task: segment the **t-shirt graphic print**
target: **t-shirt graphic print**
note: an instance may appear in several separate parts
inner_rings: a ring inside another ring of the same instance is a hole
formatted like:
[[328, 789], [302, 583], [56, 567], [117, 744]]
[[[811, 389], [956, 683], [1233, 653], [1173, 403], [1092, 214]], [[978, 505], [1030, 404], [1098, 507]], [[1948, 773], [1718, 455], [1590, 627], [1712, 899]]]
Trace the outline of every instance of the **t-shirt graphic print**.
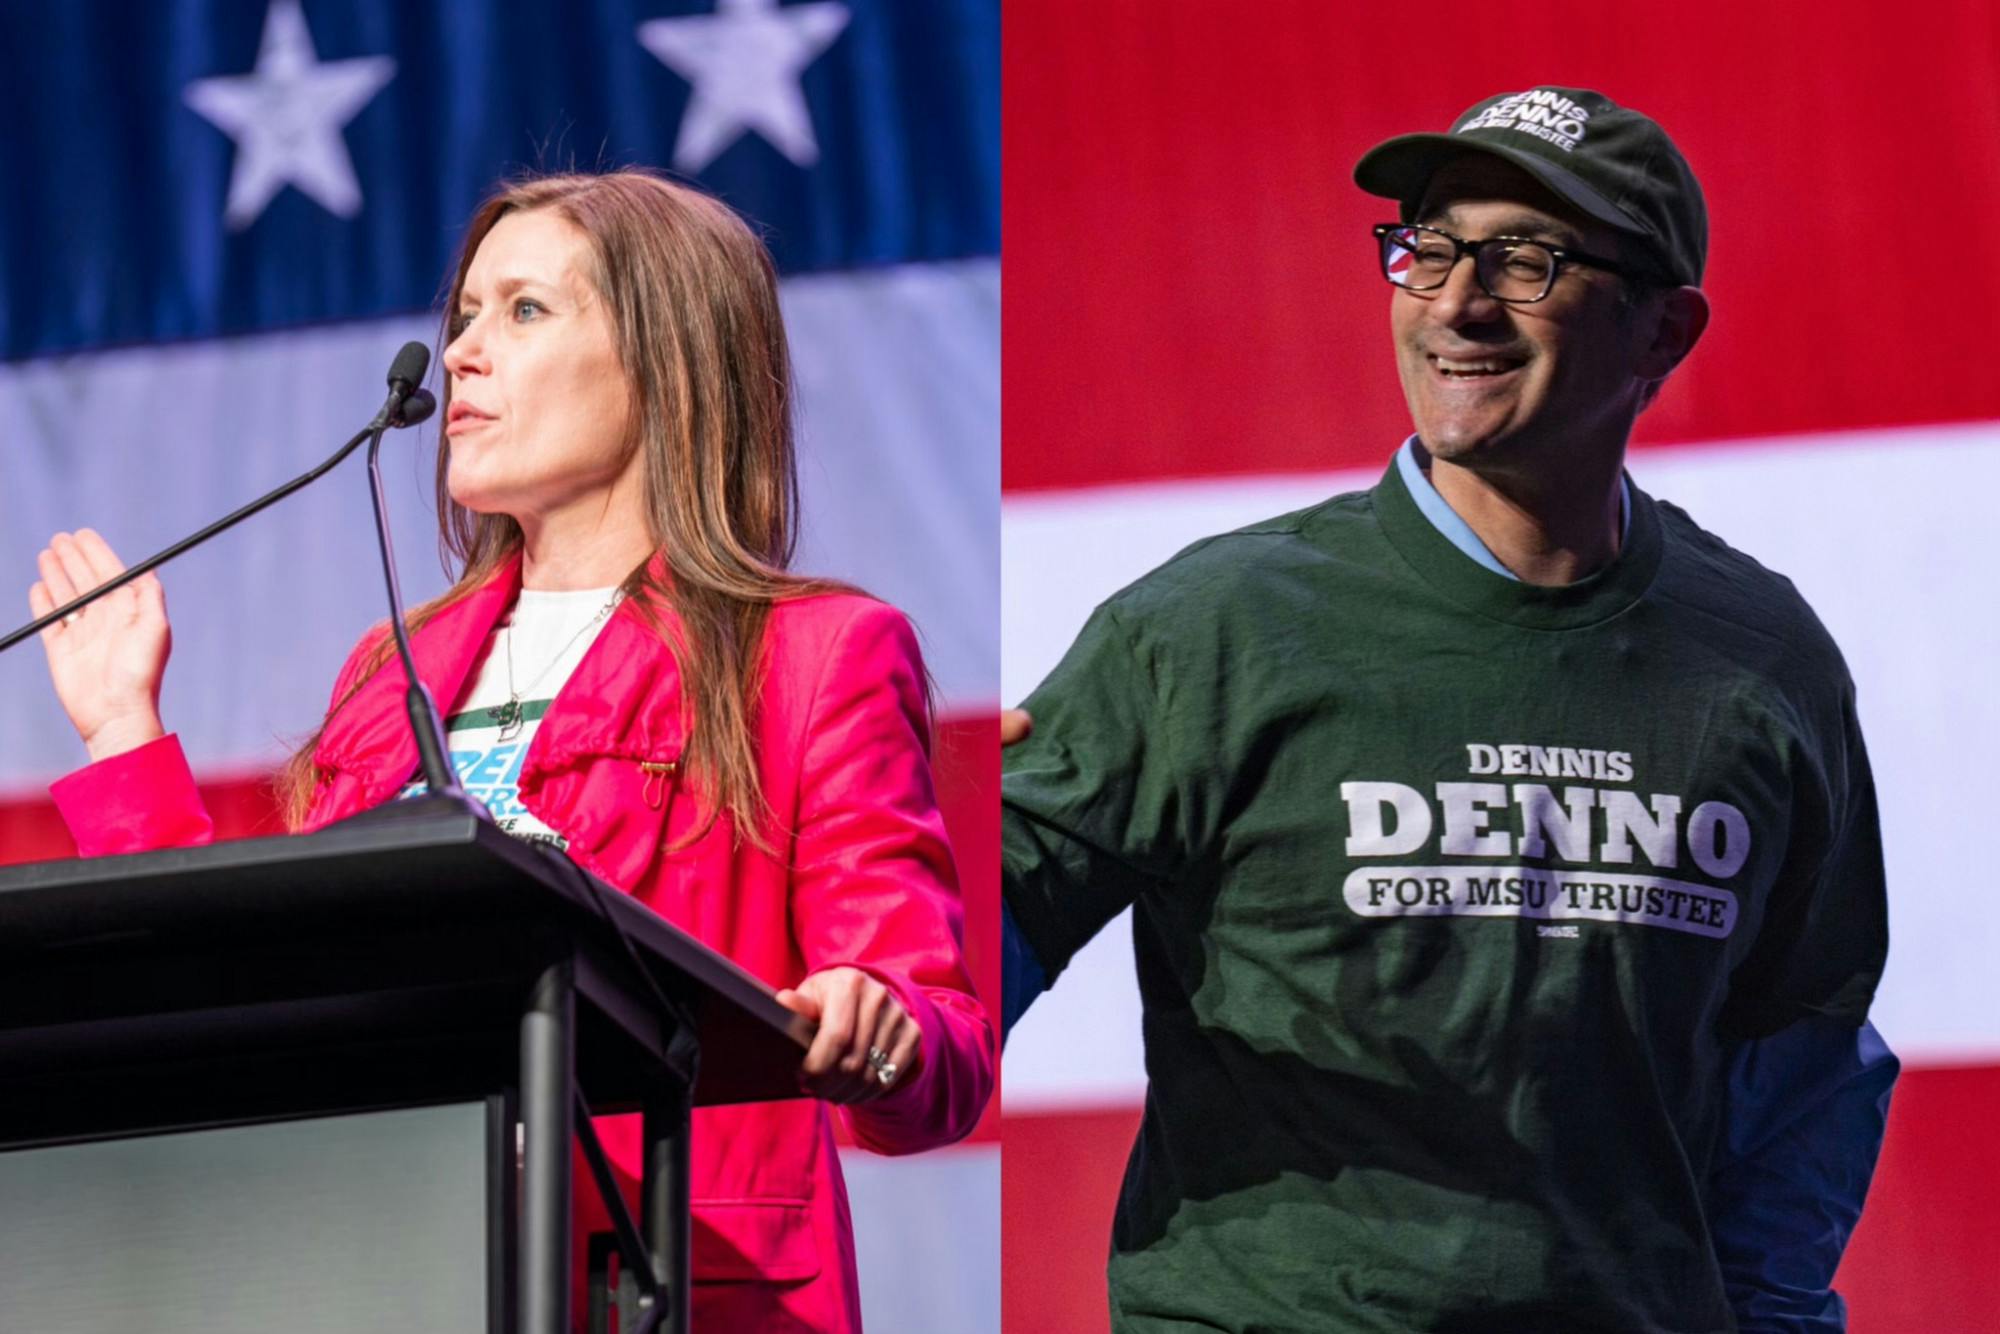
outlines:
[[[453, 768], [468, 795], [484, 804], [502, 830], [524, 840], [566, 849], [567, 838], [534, 815], [519, 800], [519, 779], [523, 763], [544, 717], [608, 620], [620, 594], [616, 588], [566, 591], [522, 590], [514, 607], [494, 629], [466, 689], [445, 723]], [[421, 792], [421, 782], [404, 788], [404, 797]]]

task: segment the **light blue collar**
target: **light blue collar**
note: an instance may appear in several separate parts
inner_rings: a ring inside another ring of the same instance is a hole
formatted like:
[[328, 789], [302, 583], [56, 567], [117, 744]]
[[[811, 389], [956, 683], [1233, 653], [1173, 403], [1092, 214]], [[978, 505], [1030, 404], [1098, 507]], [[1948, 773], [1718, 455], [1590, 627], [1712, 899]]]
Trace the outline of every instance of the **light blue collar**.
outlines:
[[[1518, 581], [1518, 577], [1497, 559], [1468, 525], [1439, 494], [1415, 459], [1416, 436], [1412, 435], [1403, 444], [1396, 454], [1396, 463], [1406, 489], [1420, 510], [1436, 529], [1469, 557], [1485, 568], [1504, 577]], [[1621, 475], [1621, 542], [1629, 534], [1631, 507], [1629, 479]]]

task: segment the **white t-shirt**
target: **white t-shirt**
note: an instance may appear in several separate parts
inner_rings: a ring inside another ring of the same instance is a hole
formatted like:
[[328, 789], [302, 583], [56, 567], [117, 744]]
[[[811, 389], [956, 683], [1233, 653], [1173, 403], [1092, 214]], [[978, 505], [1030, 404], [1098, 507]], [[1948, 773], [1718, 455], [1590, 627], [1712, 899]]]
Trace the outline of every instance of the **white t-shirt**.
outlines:
[[[619, 592], [615, 588], [574, 591], [522, 590], [510, 611], [494, 628], [472, 673], [470, 683], [448, 715], [445, 726], [453, 767], [467, 794], [485, 804], [501, 829], [528, 841], [566, 847], [566, 839], [528, 812], [518, 800], [518, 782], [523, 760], [547, 710], [607, 622]], [[420, 781], [407, 786], [402, 795], [415, 795], [424, 789]]]

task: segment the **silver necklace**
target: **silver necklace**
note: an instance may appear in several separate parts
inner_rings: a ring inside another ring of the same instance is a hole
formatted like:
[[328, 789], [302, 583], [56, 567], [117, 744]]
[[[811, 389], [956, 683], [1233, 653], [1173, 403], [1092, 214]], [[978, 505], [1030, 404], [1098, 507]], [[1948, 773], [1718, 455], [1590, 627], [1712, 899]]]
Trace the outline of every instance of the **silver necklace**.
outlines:
[[506, 643], [506, 658], [509, 698], [506, 704], [489, 710], [489, 714], [500, 726], [498, 741], [508, 742], [518, 735], [525, 723], [522, 704], [522, 695], [531, 692], [586, 634], [590, 632], [608, 617], [623, 596], [619, 589], [578, 632], [571, 637], [539, 673], [524, 687], [516, 688], [512, 646], [513, 620], [505, 627]]

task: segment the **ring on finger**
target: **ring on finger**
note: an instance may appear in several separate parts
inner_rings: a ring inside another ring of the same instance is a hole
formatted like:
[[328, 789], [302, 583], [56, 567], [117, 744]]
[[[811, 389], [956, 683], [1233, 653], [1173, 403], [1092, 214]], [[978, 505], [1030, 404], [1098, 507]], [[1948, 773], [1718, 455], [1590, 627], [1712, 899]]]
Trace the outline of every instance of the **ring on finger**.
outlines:
[[898, 1072], [898, 1067], [880, 1047], [870, 1045], [866, 1059], [869, 1067], [875, 1078], [882, 1086], [887, 1087], [893, 1083]]
[[64, 628], [69, 628], [75, 625], [80, 619], [82, 612], [78, 611], [67, 614], [61, 618], [60, 623]]

